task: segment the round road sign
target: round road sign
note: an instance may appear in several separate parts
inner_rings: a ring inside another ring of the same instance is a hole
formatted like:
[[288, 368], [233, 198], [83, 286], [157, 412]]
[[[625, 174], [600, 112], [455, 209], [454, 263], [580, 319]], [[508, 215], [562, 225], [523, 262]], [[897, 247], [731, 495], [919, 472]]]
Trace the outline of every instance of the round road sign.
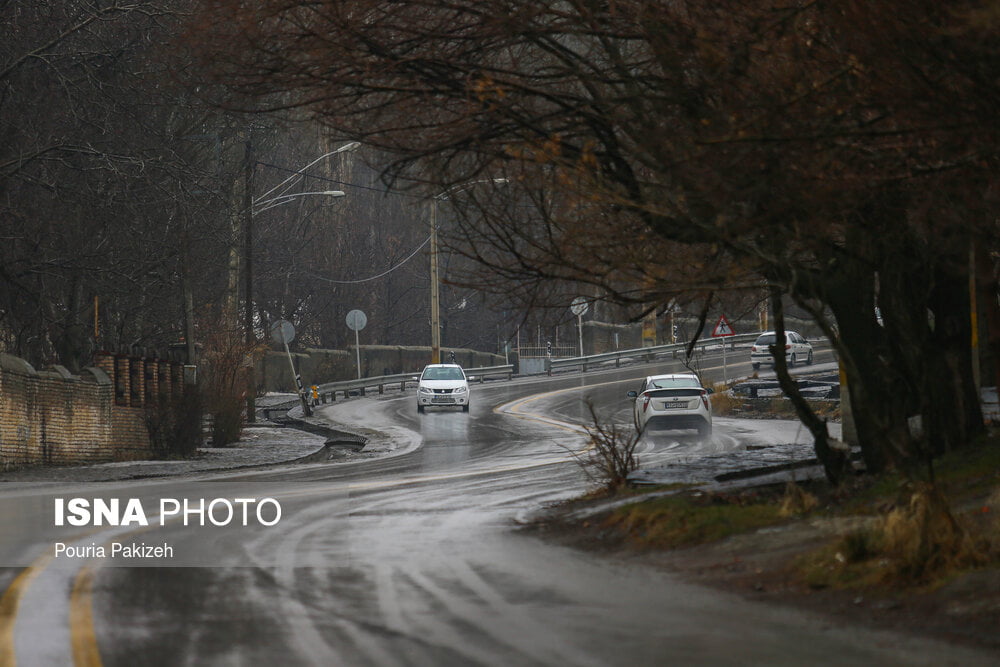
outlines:
[[295, 329], [291, 322], [284, 320], [277, 320], [270, 325], [270, 333], [272, 338], [276, 344], [286, 344], [294, 340], [295, 334]]
[[589, 305], [587, 299], [581, 296], [575, 297], [571, 303], [570, 308], [574, 315], [581, 316], [587, 312]]
[[367, 323], [367, 316], [360, 310], [354, 309], [349, 312], [346, 317], [346, 323], [349, 329], [355, 331], [359, 331], [364, 329]]

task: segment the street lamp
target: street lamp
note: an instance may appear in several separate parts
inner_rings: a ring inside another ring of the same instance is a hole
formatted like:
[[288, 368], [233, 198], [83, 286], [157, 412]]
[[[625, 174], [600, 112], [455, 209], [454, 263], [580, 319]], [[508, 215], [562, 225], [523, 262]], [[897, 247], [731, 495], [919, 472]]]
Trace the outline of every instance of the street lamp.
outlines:
[[[351, 142], [321, 156], [299, 169], [292, 175], [256, 199], [252, 199], [253, 169], [255, 165], [251, 157], [252, 153], [248, 141], [244, 206], [245, 242], [244, 252], [245, 294], [245, 339], [249, 352], [255, 343], [253, 329], [253, 275], [252, 271], [253, 229], [252, 218], [265, 210], [291, 202], [302, 196], [318, 196], [341, 197], [346, 196], [343, 191], [335, 190], [289, 193], [280, 194], [270, 197], [275, 191], [287, 185], [295, 178], [301, 178], [301, 172], [325, 158], [344, 151], [353, 150], [361, 145], [357, 142]], [[247, 422], [255, 422], [255, 397], [256, 387], [254, 381], [253, 365], [251, 356], [247, 381], [246, 400]]]
[[315, 196], [342, 197], [346, 195], [343, 191], [335, 190], [328, 190], [326, 191], [298, 192], [280, 195], [269, 199], [255, 201], [253, 205], [254, 206], [253, 215], [256, 215], [264, 211], [290, 202], [302, 196]]
[[508, 178], [495, 178], [493, 179], [481, 179], [472, 181], [454, 186], [435, 196], [431, 200], [430, 223], [430, 244], [431, 264], [430, 268], [431, 292], [431, 363], [438, 364], [441, 360], [440, 351], [441, 345], [440, 322], [440, 310], [438, 249], [437, 232], [437, 205], [439, 200], [446, 200], [452, 195], [475, 185], [483, 183], [504, 184], [508, 182]]
[[290, 184], [294, 179], [301, 179], [304, 170], [327, 158], [339, 153], [356, 150], [361, 144], [358, 142], [350, 142], [338, 148], [322, 155], [297, 170], [290, 176], [280, 183], [261, 195], [257, 200], [262, 200], [283, 187]]

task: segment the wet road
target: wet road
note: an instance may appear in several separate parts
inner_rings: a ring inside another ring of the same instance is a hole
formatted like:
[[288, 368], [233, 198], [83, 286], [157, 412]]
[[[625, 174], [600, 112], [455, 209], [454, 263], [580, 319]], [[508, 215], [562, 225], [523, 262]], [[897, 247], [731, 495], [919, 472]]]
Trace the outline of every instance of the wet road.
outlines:
[[[801, 613], [769, 608], [693, 586], [637, 563], [569, 550], [516, 532], [516, 522], [547, 503], [580, 493], [587, 485], [567, 452], [583, 447], [581, 396], [588, 395], [614, 420], [629, 422], [624, 393], [640, 376], [658, 369], [643, 369], [474, 387], [472, 412], [432, 411], [418, 417], [412, 394], [381, 400], [350, 401], [328, 408], [336, 420], [361, 419], [366, 427], [384, 429], [404, 443], [398, 456], [355, 464], [293, 466], [251, 473], [70, 488], [34, 485], [3, 489], [1, 556], [5, 565], [31, 564], [5, 570], [7, 590], [0, 605], [0, 665], [100, 664], [115, 665], [374, 665], [901, 664], [989, 664], [989, 655], [858, 628], [835, 628]], [[53, 527], [52, 498], [73, 496], [139, 498], [152, 518], [163, 499], [274, 499], [281, 507], [281, 520], [272, 526], [184, 526], [180, 516], [148, 526]], [[134, 543], [170, 546], [171, 557], [136, 562], [108, 556], [52, 557], [56, 540], [83, 549]]]

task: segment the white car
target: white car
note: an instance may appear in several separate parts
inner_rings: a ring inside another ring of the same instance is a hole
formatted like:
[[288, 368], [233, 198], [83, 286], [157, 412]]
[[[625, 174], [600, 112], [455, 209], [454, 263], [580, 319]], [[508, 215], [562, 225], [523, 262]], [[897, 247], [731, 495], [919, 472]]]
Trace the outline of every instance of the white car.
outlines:
[[678, 373], [676, 374], [658, 375], [646, 377], [638, 391], [629, 391], [627, 395], [634, 401], [633, 411], [635, 426], [640, 433], [650, 430], [669, 429], [696, 429], [701, 437], [711, 436], [712, 430], [712, 409], [708, 396], [712, 393], [711, 389], [703, 387], [698, 377], [692, 373]]
[[418, 379], [417, 400], [417, 411], [422, 414], [427, 406], [459, 406], [467, 413], [470, 409], [470, 394], [468, 380], [461, 366], [454, 364], [432, 364], [425, 367]]
[[[785, 330], [786, 341], [785, 348], [786, 361], [789, 367], [793, 367], [799, 362], [803, 362], [807, 365], [813, 364], [813, 349], [811, 344], [797, 332]], [[776, 332], [771, 331], [760, 334], [750, 349], [750, 357], [753, 370], [759, 369], [762, 364], [775, 365], [769, 347], [776, 342]]]

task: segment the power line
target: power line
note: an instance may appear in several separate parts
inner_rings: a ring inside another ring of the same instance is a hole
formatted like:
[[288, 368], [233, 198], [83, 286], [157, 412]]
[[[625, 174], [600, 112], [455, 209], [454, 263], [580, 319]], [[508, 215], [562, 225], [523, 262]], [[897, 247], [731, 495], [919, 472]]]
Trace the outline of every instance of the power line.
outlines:
[[264, 162], [258, 161], [257, 164], [288, 173], [295, 174], [315, 179], [348, 187], [373, 191], [386, 195], [391, 194], [397, 196], [421, 199], [427, 199], [426, 195], [411, 194], [395, 190], [390, 190], [368, 186], [360, 185], [309, 173], [304, 171], [291, 169], [284, 167]]
[[381, 278], [407, 263], [411, 259], [425, 246], [430, 242], [430, 236], [409, 255], [399, 263], [383, 272], [374, 276], [362, 279], [352, 280], [338, 280], [332, 279], [307, 271], [305, 273], [316, 279], [335, 284], [357, 284], [367, 282]]

